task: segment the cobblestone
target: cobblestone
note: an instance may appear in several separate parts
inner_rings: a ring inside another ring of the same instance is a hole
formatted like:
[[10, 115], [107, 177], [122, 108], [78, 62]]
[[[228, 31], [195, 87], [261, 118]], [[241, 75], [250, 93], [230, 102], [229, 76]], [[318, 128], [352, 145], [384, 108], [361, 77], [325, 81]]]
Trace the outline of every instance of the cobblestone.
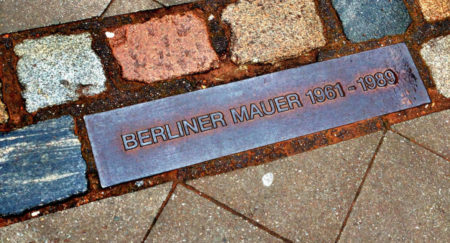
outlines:
[[437, 90], [443, 95], [448, 98], [450, 98], [450, 70], [449, 66], [450, 54], [450, 35], [442, 36], [431, 40], [422, 45], [422, 48], [420, 52], [427, 65], [429, 66], [434, 82], [435, 80]]
[[427, 21], [435, 21], [442, 20], [446, 18], [450, 17], [450, 1], [446, 0], [418, 0], [418, 1], [420, 5], [424, 16]]
[[170, 183], [168, 183], [133, 193], [94, 202], [74, 208], [15, 224], [4, 228], [0, 228], [0, 242], [113, 242], [141, 242], [163, 202], [165, 200], [170, 189]]
[[388, 35], [395, 35], [404, 33], [410, 24], [411, 20], [403, 0], [379, 0], [375, 1], [369, 0], [332, 0], [333, 5], [338, 13], [343, 25], [344, 31], [348, 39], [354, 42], [359, 42], [381, 38]]
[[323, 32], [323, 27], [319, 17], [313, 0], [288, 0], [284, 1], [270, 0], [258, 0], [252, 1], [240, 0], [238, 3], [229, 5], [223, 12], [222, 19], [231, 25], [233, 35], [231, 44], [232, 58], [233, 61], [240, 64], [247, 63], [272, 63], [280, 60], [297, 57], [308, 51], [324, 46], [326, 42]]
[[5, 123], [7, 122], [9, 118], [8, 113], [7, 113], [5, 104], [2, 101], [2, 84], [0, 80], [0, 124]]
[[66, 116], [58, 119], [49, 120], [21, 129], [7, 133], [0, 133], [0, 215], [18, 214], [25, 210], [69, 197], [87, 190], [87, 181], [85, 176], [86, 164], [81, 155], [81, 144], [73, 132], [74, 128], [74, 122], [72, 117]]
[[126, 0], [114, 0], [109, 7], [105, 13], [104, 16], [105, 17], [113, 16], [123, 14], [132, 13], [140, 11], [149, 10], [160, 8], [163, 7], [158, 3], [154, 1], [148, 0], [136, 0], [132, 1]]
[[14, 49], [15, 52], [20, 58], [17, 65], [17, 71], [20, 83], [24, 86], [22, 94], [26, 102], [26, 108], [29, 113], [34, 112], [41, 108], [49, 106], [63, 104], [70, 101], [76, 101], [81, 96], [88, 96], [98, 94], [102, 92], [106, 89], [105, 84], [106, 79], [100, 59], [91, 48], [91, 37], [89, 33], [75, 35], [53, 35], [36, 39], [29, 39], [17, 45]]
[[150, 83], [151, 82], [173, 78], [183, 75], [206, 71], [216, 66], [218, 62], [218, 57], [212, 48], [204, 21], [192, 12], [188, 12], [184, 14], [168, 15], [158, 19], [153, 19], [142, 24], [127, 25], [114, 30], [114, 37], [108, 39], [114, 55], [122, 67], [123, 75], [127, 80], [137, 80]]

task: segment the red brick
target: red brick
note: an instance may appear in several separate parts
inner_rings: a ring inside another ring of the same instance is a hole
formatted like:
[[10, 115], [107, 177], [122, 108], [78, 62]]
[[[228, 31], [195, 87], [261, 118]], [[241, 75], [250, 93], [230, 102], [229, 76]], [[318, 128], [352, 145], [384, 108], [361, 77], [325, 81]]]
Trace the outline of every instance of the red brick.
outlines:
[[129, 80], [134, 80], [143, 81], [148, 83], [156, 81], [168, 79], [184, 75], [208, 70], [217, 66], [218, 62], [218, 56], [214, 51], [209, 40], [206, 26], [203, 20], [192, 12], [188, 12], [184, 14], [169, 15], [140, 24], [126, 25], [112, 31], [115, 36], [109, 38], [109, 43], [112, 49], [113, 54], [122, 67], [123, 77]]

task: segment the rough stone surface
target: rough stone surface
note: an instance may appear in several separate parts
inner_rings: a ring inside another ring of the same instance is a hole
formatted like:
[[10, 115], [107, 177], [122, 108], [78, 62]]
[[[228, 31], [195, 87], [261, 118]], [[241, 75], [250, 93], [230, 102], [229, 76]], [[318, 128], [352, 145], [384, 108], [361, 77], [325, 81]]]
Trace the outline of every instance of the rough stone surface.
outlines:
[[163, 211], [148, 237], [146, 242], [283, 242], [239, 217], [223, 209], [215, 204], [187, 189], [179, 185], [175, 192]]
[[446, 110], [441, 112], [435, 113], [415, 119], [398, 124], [394, 125], [392, 128], [408, 138], [412, 139], [418, 143], [423, 145], [433, 150], [443, 156], [450, 159], [450, 110]]
[[63, 199], [87, 190], [87, 181], [85, 176], [86, 164], [81, 155], [81, 146], [79, 140], [74, 134], [74, 122], [72, 117], [65, 116], [61, 118], [41, 122], [31, 126], [7, 133], [0, 133], [0, 215], [18, 214], [27, 209]]
[[2, 99], [2, 88], [1, 90], [2, 84], [0, 80], [0, 125], [1, 123], [5, 123], [7, 122], [9, 118], [8, 114], [6, 110], [6, 106], [4, 104], [1, 99]]
[[341, 237], [341, 242], [371, 242], [375, 240], [381, 242], [450, 242], [450, 236], [448, 232], [450, 204], [450, 164], [445, 160], [437, 156], [425, 149], [412, 143], [398, 135], [388, 132], [374, 162], [372, 169], [369, 174]]
[[157, 1], [167, 7], [169, 6], [178, 5], [186, 3], [195, 2], [200, 0], [159, 0]]
[[148, 0], [136, 0], [132, 1], [126, 0], [114, 0], [106, 12], [105, 11], [104, 17], [113, 16], [123, 14], [132, 13], [140, 11], [149, 10], [160, 8], [162, 7], [162, 5], [154, 1]]
[[0, 229], [0, 242], [141, 242], [171, 188], [169, 183], [137, 192], [127, 194], [98, 201], [38, 218], [8, 226]]
[[142, 24], [127, 25], [114, 30], [114, 37], [108, 39], [114, 55], [122, 67], [123, 76], [127, 79], [147, 82], [151, 82], [173, 78], [179, 76], [208, 70], [216, 66], [218, 62], [218, 57], [212, 48], [208, 36], [206, 26], [203, 20], [192, 12], [188, 12], [184, 14], [168, 15], [161, 18], [156, 18]]
[[332, 0], [333, 5], [337, 12], [342, 22], [345, 34], [346, 34], [347, 38], [353, 42], [360, 42], [383, 37], [389, 35], [395, 35], [404, 33], [410, 24], [411, 20], [403, 0], [379, 0], [375, 1], [371, 0]]
[[326, 41], [323, 32], [323, 27], [316, 10], [315, 4], [313, 0], [287, 0], [283, 1], [273, 0], [257, 0], [253, 1], [241, 0], [238, 3], [229, 5], [223, 12], [222, 19], [230, 24], [232, 29], [232, 39], [231, 48], [233, 61], [240, 64], [245, 63], [268, 63], [299, 56], [303, 53], [325, 45]]
[[434, 82], [435, 80], [437, 90], [443, 95], [448, 98], [450, 98], [450, 47], [450, 35], [447, 35], [433, 39], [425, 43], [422, 47], [420, 51], [421, 55], [430, 69]]
[[[304, 153], [255, 167], [251, 167], [215, 176], [202, 178], [188, 182], [192, 186], [222, 202], [241, 213], [255, 220], [287, 238], [299, 242], [334, 242], [338, 234], [343, 221], [355, 195], [357, 189], [380, 140], [383, 133], [380, 132]], [[268, 183], [268, 177], [272, 183]]]
[[422, 12], [424, 16], [427, 21], [435, 21], [442, 20], [446, 18], [450, 17], [450, 1], [448, 0], [418, 0], [422, 10]]
[[41, 108], [53, 105], [62, 104], [69, 101], [75, 101], [82, 95], [94, 95], [102, 92], [106, 89], [105, 84], [106, 78], [99, 58], [91, 48], [91, 37], [89, 33], [85, 33], [77, 35], [53, 35], [37, 39], [29, 39], [19, 44], [14, 48], [15, 52], [20, 58], [17, 65], [17, 70], [20, 83], [25, 87], [22, 94], [26, 101], [26, 108], [28, 112], [34, 112]]
[[50, 0], [35, 0], [31, 1], [27, 0], [0, 0], [0, 34], [5, 33], [52, 25], [63, 23], [99, 16], [104, 10], [110, 1], [111, 0], [84, 0], [72, 1]]

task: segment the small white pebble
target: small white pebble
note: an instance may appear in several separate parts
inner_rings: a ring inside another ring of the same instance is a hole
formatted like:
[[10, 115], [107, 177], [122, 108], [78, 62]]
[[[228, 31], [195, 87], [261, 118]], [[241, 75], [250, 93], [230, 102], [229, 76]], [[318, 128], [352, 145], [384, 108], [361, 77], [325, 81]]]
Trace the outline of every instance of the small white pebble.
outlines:
[[144, 181], [141, 180], [136, 182], [135, 181], [135, 185], [138, 187], [142, 187], [144, 185]]
[[215, 16], [211, 14], [208, 18], [209, 21], [212, 21], [215, 17]]
[[270, 173], [266, 173], [262, 178], [263, 185], [267, 187], [271, 186], [272, 182], [273, 184], [274, 177], [273, 173], [269, 172]]
[[31, 216], [34, 217], [38, 216], [40, 213], [39, 211], [35, 211], [31, 213]]
[[106, 37], [108, 38], [112, 38], [116, 35], [112, 32], [105, 32]]

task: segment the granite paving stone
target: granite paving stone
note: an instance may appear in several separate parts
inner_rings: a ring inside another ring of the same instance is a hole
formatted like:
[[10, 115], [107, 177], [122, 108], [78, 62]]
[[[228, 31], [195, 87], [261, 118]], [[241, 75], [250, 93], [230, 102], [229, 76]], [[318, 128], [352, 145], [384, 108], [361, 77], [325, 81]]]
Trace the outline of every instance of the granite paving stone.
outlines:
[[298, 242], [331, 242], [336, 239], [344, 219], [383, 133], [379, 132], [362, 137], [282, 159], [266, 164], [234, 171], [229, 173], [192, 180], [187, 183], [241, 213], [253, 219], [272, 230], [289, 239]]
[[199, 1], [200, 0], [158, 0], [158, 2], [162, 4], [166, 7], [188, 3]]
[[85, 19], [98, 16], [102, 13], [107, 6], [110, 0], [84, 0], [72, 1], [50, 0], [35, 0], [31, 1], [27, 0], [0, 0], [0, 34], [53, 25]]
[[113, 54], [120, 64], [122, 68], [122, 72], [124, 77], [129, 80], [136, 80], [148, 83], [194, 73], [205, 71], [218, 66], [218, 56], [214, 51], [209, 40], [207, 29], [203, 20], [192, 12], [187, 12], [182, 14], [167, 15], [161, 18], [155, 18], [142, 24], [126, 25], [112, 31], [113, 35], [110, 35], [109, 41]]
[[450, 110], [446, 110], [440, 112], [434, 113], [430, 115], [424, 116], [392, 126], [393, 130], [397, 131], [401, 134], [415, 141], [420, 144], [425, 146], [433, 150], [449, 159], [450, 159]]
[[422, 45], [420, 52], [422, 57], [430, 69], [433, 79], [435, 82], [437, 90], [443, 95], [448, 98], [450, 98], [450, 65], [449, 67], [450, 59], [450, 35], [447, 35], [432, 39]]
[[423, 14], [426, 20], [432, 22], [430, 21], [435, 21], [442, 20], [446, 18], [450, 17], [450, 0], [418, 0], [419, 3]]
[[375, 1], [371, 0], [332, 0], [333, 5], [336, 10], [343, 25], [343, 28], [347, 38], [353, 42], [362, 42], [372, 39], [376, 39], [391, 35], [395, 35], [404, 33], [410, 24], [411, 20], [403, 0], [379, 0]]
[[168, 183], [136, 192], [93, 202], [74, 208], [62, 211], [8, 226], [0, 229], [0, 242], [141, 242], [163, 202], [166, 198], [172, 186]]
[[18, 214], [27, 209], [64, 199], [87, 190], [87, 182], [85, 174], [86, 164], [81, 155], [81, 145], [74, 133], [74, 122], [72, 117], [65, 116], [60, 118], [45, 121], [7, 133], [0, 133], [0, 215]]
[[7, 122], [9, 118], [8, 113], [7, 113], [5, 104], [2, 101], [2, 84], [0, 80], [0, 125], [1, 123], [5, 123]]
[[257, 0], [253, 1], [241, 0], [234, 4], [230, 4], [222, 13], [222, 20], [230, 24], [232, 33], [231, 46], [232, 57], [233, 62], [241, 64], [246, 63], [272, 63], [280, 60], [297, 57], [308, 51], [324, 46], [326, 42], [323, 32], [323, 27], [317, 12], [315, 4], [313, 0], [287, 0], [283, 1], [273, 0]]
[[182, 186], [178, 186], [153, 228], [146, 242], [244, 242], [283, 242], [268, 233], [249, 223], [240, 217], [235, 215], [230, 212], [223, 209], [212, 202], [198, 195]]
[[19, 81], [24, 87], [22, 94], [26, 102], [26, 110], [29, 112], [34, 112], [41, 108], [49, 106], [63, 104], [70, 101], [76, 101], [81, 96], [88, 96], [98, 94], [102, 92], [106, 89], [105, 84], [106, 79], [100, 59], [91, 48], [92, 39], [89, 33], [85, 33], [74, 35], [62, 35], [58, 34], [44, 37], [37, 39], [28, 39], [14, 47], [14, 50], [19, 59], [17, 66], [17, 70]]
[[104, 17], [106, 17], [124, 14], [137, 12], [146, 10], [150, 10], [159, 8], [163, 7], [162, 5], [154, 1], [150, 0], [136, 0], [132, 1], [126, 0], [114, 0], [111, 4], [107, 10], [104, 15]]
[[450, 242], [450, 236], [448, 232], [450, 219], [449, 213], [450, 209], [450, 164], [442, 158], [396, 134], [388, 132], [382, 145], [376, 156], [372, 169], [369, 174], [349, 218], [341, 237], [341, 242]]

